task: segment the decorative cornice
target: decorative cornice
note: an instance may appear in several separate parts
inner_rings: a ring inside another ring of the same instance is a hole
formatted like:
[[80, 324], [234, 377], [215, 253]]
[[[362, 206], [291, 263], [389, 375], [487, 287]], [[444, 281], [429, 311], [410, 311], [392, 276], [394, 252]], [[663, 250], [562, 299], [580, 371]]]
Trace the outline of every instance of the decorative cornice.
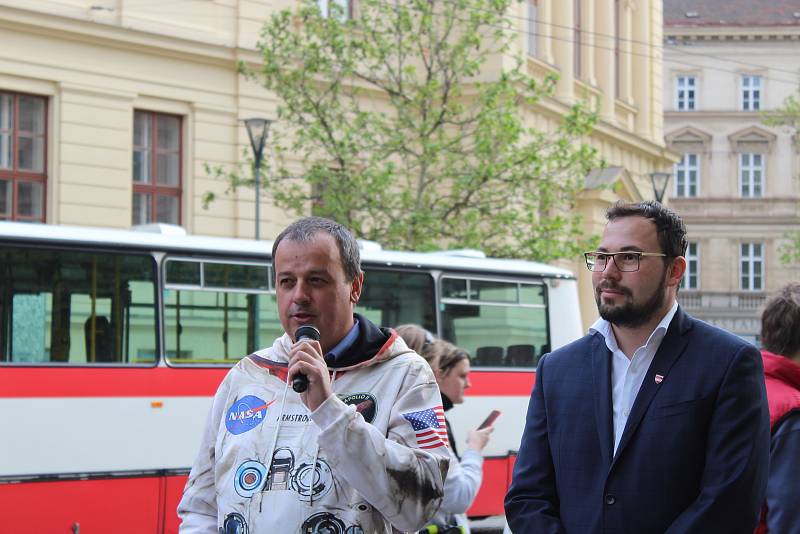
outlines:
[[693, 121], [697, 119], [733, 119], [739, 121], [743, 119], [751, 119], [756, 123], [760, 123], [764, 117], [764, 114], [769, 114], [769, 111], [752, 111], [730, 110], [702, 110], [684, 111], [664, 110], [664, 118], [679, 121]]
[[700, 150], [705, 153], [711, 148], [711, 141], [713, 136], [709, 133], [692, 126], [686, 126], [668, 133], [664, 137], [668, 147], [676, 152], [686, 152], [690, 150]]
[[754, 125], [741, 129], [727, 136], [734, 152], [745, 152], [749, 151], [760, 152], [771, 152], [771, 151], [778, 136], [759, 126]]
[[189, 61], [216, 64], [235, 64], [237, 57], [236, 48], [217, 43], [204, 42], [187, 38], [149, 32], [103, 23], [5, 6], [0, 6], [0, 31], [6, 30], [36, 34], [88, 43], [96, 46], [149, 51], [154, 54], [178, 58]]
[[666, 25], [664, 29], [665, 44], [670, 44], [679, 41], [730, 41], [751, 40], [755, 41], [772, 40], [800, 40], [800, 25], [784, 26], [765, 26], [755, 27], [733, 26], [672, 26]]
[[705, 145], [709, 144], [712, 139], [712, 135], [704, 131], [692, 126], [687, 126], [668, 133], [665, 136], [668, 146], [677, 143], [701, 143]]
[[94, 97], [99, 96], [103, 98], [114, 98], [123, 101], [132, 101], [137, 97], [136, 93], [116, 90], [105, 87], [96, 87], [83, 84], [62, 81], [57, 83], [63, 93], [75, 93], [87, 95]]

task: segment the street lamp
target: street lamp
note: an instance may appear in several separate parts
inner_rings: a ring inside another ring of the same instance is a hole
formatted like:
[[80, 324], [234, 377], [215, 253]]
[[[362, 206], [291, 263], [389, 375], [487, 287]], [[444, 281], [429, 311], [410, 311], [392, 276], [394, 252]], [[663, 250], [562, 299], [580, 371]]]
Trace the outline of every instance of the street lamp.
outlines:
[[672, 175], [672, 173], [660, 171], [656, 171], [649, 174], [652, 183], [654, 195], [657, 202], [662, 203], [668, 183]]
[[[255, 200], [255, 239], [260, 240], [260, 170], [262, 161], [264, 145], [268, 136], [269, 127], [272, 121], [264, 118], [255, 117], [244, 120], [247, 130], [254, 156]], [[258, 294], [252, 295], [254, 311], [253, 316], [253, 336], [254, 350], [260, 349], [260, 334], [259, 330], [260, 324], [260, 315]]]
[[264, 145], [268, 136], [269, 127], [272, 121], [264, 118], [254, 118], [244, 119], [254, 156], [255, 200], [255, 239], [260, 240], [260, 170], [263, 154]]

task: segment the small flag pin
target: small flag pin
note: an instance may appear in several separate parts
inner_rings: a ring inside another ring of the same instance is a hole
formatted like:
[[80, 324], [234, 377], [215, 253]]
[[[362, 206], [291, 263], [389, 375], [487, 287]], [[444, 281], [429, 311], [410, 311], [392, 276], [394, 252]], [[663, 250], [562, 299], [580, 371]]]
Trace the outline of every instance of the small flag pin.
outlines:
[[663, 380], [664, 379], [663, 375], [657, 374], [656, 374], [654, 378], [654, 380], [656, 384], [660, 384]]

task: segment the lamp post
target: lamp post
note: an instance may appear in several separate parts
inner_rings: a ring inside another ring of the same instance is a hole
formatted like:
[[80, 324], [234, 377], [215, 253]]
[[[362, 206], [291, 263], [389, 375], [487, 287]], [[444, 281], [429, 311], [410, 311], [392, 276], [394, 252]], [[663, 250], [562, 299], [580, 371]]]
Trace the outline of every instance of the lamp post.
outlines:
[[672, 175], [672, 173], [660, 171], [656, 171], [649, 174], [652, 183], [654, 195], [657, 202], [662, 203], [668, 183]]
[[[269, 127], [272, 121], [264, 118], [255, 117], [244, 120], [247, 130], [254, 156], [255, 201], [255, 239], [260, 240], [260, 169], [262, 161], [264, 145], [268, 136]], [[259, 303], [258, 294], [254, 294], [252, 297], [254, 307], [253, 316], [253, 336], [254, 350], [260, 349], [260, 340], [259, 329], [260, 325], [259, 310]]]
[[264, 118], [254, 118], [244, 119], [254, 156], [255, 199], [255, 239], [260, 240], [260, 169], [262, 161], [264, 145], [268, 136], [268, 131], [272, 121]]

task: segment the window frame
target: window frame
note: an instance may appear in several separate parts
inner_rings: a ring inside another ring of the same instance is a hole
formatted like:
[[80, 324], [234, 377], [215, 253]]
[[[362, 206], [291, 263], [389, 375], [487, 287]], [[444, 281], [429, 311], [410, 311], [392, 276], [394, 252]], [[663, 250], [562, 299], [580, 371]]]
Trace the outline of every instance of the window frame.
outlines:
[[[687, 248], [685, 256], [687, 267], [681, 282], [680, 289], [686, 291], [695, 291], [700, 289], [700, 244], [696, 241], [691, 241], [687, 244]], [[694, 284], [692, 284], [692, 277], [694, 280]]]
[[354, 18], [354, 11], [353, 0], [317, 0], [317, 5], [323, 18], [328, 18], [331, 16], [330, 11], [330, 7], [331, 3], [338, 4], [343, 7], [343, 16], [338, 19], [341, 23]]
[[[429, 283], [429, 287], [433, 297], [431, 300], [432, 308], [430, 311], [433, 323], [425, 325], [422, 317], [413, 320], [413, 323], [421, 326], [434, 333], [438, 333], [440, 328], [440, 320], [441, 316], [439, 295], [440, 296], [436, 269], [420, 268], [415, 269], [406, 267], [362, 262], [362, 270], [365, 275], [365, 279], [373, 281], [371, 285], [374, 287], [376, 278], [381, 274], [410, 275], [425, 277]], [[366, 288], [355, 307], [355, 312], [367, 315], [362, 308], [366, 307], [368, 292]]]
[[33, 362], [16, 362], [3, 360], [0, 356], [0, 368], [6, 367], [65, 368], [71, 369], [86, 368], [120, 368], [131, 369], [156, 368], [162, 360], [161, 356], [163, 343], [159, 330], [162, 319], [161, 298], [159, 284], [159, 262], [157, 256], [151, 251], [131, 249], [127, 250], [79, 244], [72, 246], [43, 241], [17, 242], [3, 241], [2, 246], [7, 248], [26, 249], [37, 252], [46, 251], [59, 254], [136, 256], [148, 260], [152, 276], [152, 315], [155, 351], [153, 361], [139, 362], [104, 362], [90, 361], [75, 363], [61, 361]]
[[[546, 279], [524, 279], [506, 276], [494, 276], [482, 274], [463, 273], [452, 271], [441, 271], [436, 278], [437, 319], [440, 337], [442, 335], [445, 324], [445, 306], [449, 304], [461, 306], [516, 308], [523, 308], [540, 310], [544, 311], [544, 330], [546, 337], [546, 345], [550, 347], [553, 339], [550, 321], [550, 288]], [[504, 283], [517, 285], [517, 302], [484, 300], [471, 298], [470, 281]], [[444, 297], [444, 283], [446, 279], [466, 280], [466, 298]], [[521, 302], [521, 289], [523, 285], [542, 287], [543, 303], [539, 304], [526, 304]], [[475, 360], [477, 356], [477, 352], [471, 355], [474, 370], [528, 371], [534, 372], [535, 368], [504, 366], [490, 366], [478, 365]], [[541, 354], [537, 354], [536, 362]]]
[[742, 74], [740, 78], [740, 109], [743, 111], [760, 111], [760, 106], [763, 88], [762, 76], [755, 74]]
[[[681, 159], [674, 167], [674, 182], [673, 193], [676, 198], [697, 198], [699, 195], [701, 158], [701, 154], [693, 152], [688, 152], [683, 154]], [[683, 172], [684, 178], [682, 183], [679, 179], [679, 173]], [[686, 160], [694, 157], [694, 165]], [[694, 193], [690, 193], [693, 185]], [[683, 193], [681, 193], [681, 187], [683, 187]]]
[[[254, 260], [208, 258], [204, 257], [190, 257], [178, 255], [169, 255], [162, 261], [163, 290], [186, 290], [210, 292], [222, 292], [252, 294], [262, 294], [275, 295], [273, 262], [269, 262]], [[205, 283], [205, 271], [203, 267], [208, 264], [217, 265], [245, 266], [267, 268], [267, 288], [263, 289], [228, 286], [217, 286]], [[168, 280], [167, 275], [168, 264], [173, 262], [188, 263], [196, 263], [200, 265], [200, 284], [182, 283], [173, 283]]]
[[[11, 182], [10, 192], [11, 196], [11, 212], [5, 216], [0, 215], [0, 220], [45, 223], [47, 218], [48, 172], [49, 120], [49, 97], [29, 93], [10, 91], [0, 91], [0, 94], [10, 95], [12, 99], [13, 119], [10, 132], [11, 136], [11, 153], [12, 164], [11, 169], [0, 168], [0, 180]], [[38, 172], [18, 169], [19, 161], [18, 150], [20, 134], [19, 123], [20, 117], [19, 106], [20, 97], [39, 99], [43, 102], [43, 115], [42, 119], [43, 131], [40, 136], [33, 132], [21, 132], [29, 133], [31, 137], [39, 137], [43, 138], [42, 149], [42, 171]], [[19, 196], [18, 191], [20, 183], [38, 183], [42, 185], [41, 210], [41, 217], [19, 215]]]
[[[763, 242], [741, 242], [739, 248], [739, 285], [740, 291], [758, 292], [764, 290], [765, 261], [764, 260], [764, 246]], [[756, 264], [760, 264], [760, 274], [756, 277], [754, 268]], [[746, 263], [748, 266], [748, 274], [745, 276], [743, 267]], [[747, 285], [750, 287], [744, 287], [743, 281], [747, 276]], [[755, 249], [757, 245], [759, 248], [759, 254], [755, 254]], [[754, 288], [756, 280], [760, 283], [758, 288]], [[743, 254], [743, 247], [747, 247], [747, 254]]]
[[[264, 296], [275, 299], [277, 307], [277, 295], [275, 289], [275, 279], [273, 263], [272, 259], [250, 259], [246, 257], [236, 257], [226, 258], [202, 255], [192, 256], [179, 253], [170, 253], [163, 258], [160, 265], [160, 273], [161, 281], [159, 311], [162, 318], [161, 328], [163, 337], [161, 341], [163, 346], [162, 357], [168, 367], [179, 368], [195, 368], [208, 367], [212, 368], [231, 367], [247, 355], [242, 353], [242, 358], [214, 359], [199, 358], [194, 361], [182, 361], [180, 353], [171, 356], [168, 335], [170, 317], [168, 307], [167, 291], [210, 293], [238, 295], [252, 295], [258, 297]], [[205, 265], [218, 265], [247, 266], [267, 269], [267, 287], [263, 289], [247, 287], [227, 286], [218, 286], [205, 282]], [[198, 264], [200, 276], [199, 283], [191, 283], [169, 282], [168, 277], [168, 265], [173, 262]], [[256, 324], [260, 324], [257, 313], [253, 317]], [[255, 351], [264, 347], [255, 347]], [[181, 353], [180, 345], [176, 345]]]
[[697, 110], [697, 89], [698, 87], [697, 76], [686, 74], [678, 74], [675, 79], [675, 109], [678, 111], [693, 111]]
[[[739, 198], [745, 199], [754, 198], [763, 198], [765, 186], [765, 154], [760, 152], [740, 152], [739, 157], [738, 182]], [[757, 196], [755, 193], [756, 187], [755, 172], [759, 172], [758, 186], [759, 190]], [[756, 156], [758, 156], [760, 163], [757, 167], [755, 163]], [[747, 189], [745, 189], [745, 176], [747, 176]], [[745, 157], [750, 161], [745, 163]]]
[[[135, 220], [136, 214], [133, 210], [133, 199], [131, 204], [132, 212], [132, 225], [162, 222], [158, 220], [158, 198], [164, 196], [177, 198], [177, 225], [181, 225], [183, 221], [183, 203], [184, 127], [184, 116], [177, 114], [138, 109], [134, 109], [133, 122], [133, 140], [131, 158], [138, 151], [147, 150], [150, 179], [150, 184], [143, 184], [135, 181], [133, 174], [133, 163], [131, 169], [131, 179], [133, 186], [133, 194], [150, 194], [151, 219], [143, 222]], [[176, 152], [158, 148], [158, 117], [177, 118], [179, 122], [178, 127], [178, 186], [163, 185], [158, 183], [158, 155], [174, 153]], [[149, 117], [150, 124], [149, 148], [136, 145], [135, 128], [137, 114], [143, 114]]]

